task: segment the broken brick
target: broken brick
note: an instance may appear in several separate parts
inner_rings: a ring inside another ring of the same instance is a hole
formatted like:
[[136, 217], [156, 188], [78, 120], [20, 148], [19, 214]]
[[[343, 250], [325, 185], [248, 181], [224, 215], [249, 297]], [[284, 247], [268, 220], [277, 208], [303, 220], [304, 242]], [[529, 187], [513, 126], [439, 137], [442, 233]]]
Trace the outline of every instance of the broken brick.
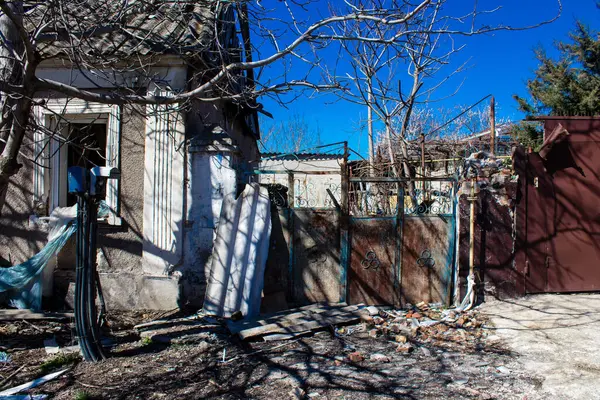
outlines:
[[374, 328], [369, 331], [369, 337], [373, 338], [377, 338], [379, 334], [379, 330]]
[[408, 339], [406, 336], [402, 335], [396, 335], [395, 337], [395, 341], [399, 343], [407, 343]]
[[396, 352], [401, 353], [409, 353], [413, 351], [414, 349], [414, 347], [410, 344], [401, 344], [396, 348]]
[[359, 352], [358, 351], [348, 354], [348, 359], [353, 362], [359, 362], [364, 360], [364, 356]]

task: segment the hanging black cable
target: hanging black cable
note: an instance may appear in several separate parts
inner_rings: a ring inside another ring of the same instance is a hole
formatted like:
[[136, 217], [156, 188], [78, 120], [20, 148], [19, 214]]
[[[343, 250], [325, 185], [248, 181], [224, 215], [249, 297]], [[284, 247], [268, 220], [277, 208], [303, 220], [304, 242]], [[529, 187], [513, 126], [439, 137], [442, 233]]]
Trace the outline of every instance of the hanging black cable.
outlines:
[[[96, 305], [97, 290], [101, 294], [96, 265], [97, 213], [99, 200], [104, 194], [106, 179], [118, 179], [119, 173], [117, 169], [102, 167], [96, 167], [89, 171], [79, 167], [71, 167], [69, 171], [69, 192], [77, 195], [77, 218], [76, 271], [75, 302], [75, 317], [77, 333], [82, 354], [86, 361], [98, 361], [107, 358], [102, 345], [99, 329], [99, 320]], [[102, 309], [104, 313], [104, 301], [102, 297]]]

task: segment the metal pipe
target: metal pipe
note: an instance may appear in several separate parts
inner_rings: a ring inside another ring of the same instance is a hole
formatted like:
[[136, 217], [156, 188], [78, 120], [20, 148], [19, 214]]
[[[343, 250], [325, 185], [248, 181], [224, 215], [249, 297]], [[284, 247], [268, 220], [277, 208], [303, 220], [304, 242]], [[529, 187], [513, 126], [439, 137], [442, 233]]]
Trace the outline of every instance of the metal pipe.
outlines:
[[475, 195], [475, 185], [476, 181], [474, 177], [471, 182], [470, 205], [470, 227], [469, 250], [469, 274], [472, 275], [474, 274], [474, 264], [475, 242], [475, 204], [476, 200]]
[[470, 227], [469, 250], [469, 270], [468, 283], [470, 287], [469, 294], [469, 304], [466, 309], [467, 310], [471, 308], [475, 305], [476, 299], [477, 284], [475, 276], [475, 204], [477, 199], [475, 196], [475, 188], [476, 180], [474, 177], [471, 182], [471, 190], [469, 199], [470, 203]]
[[495, 100], [494, 96], [491, 97], [490, 106], [490, 123], [491, 127], [490, 132], [490, 151], [492, 155], [495, 155], [495, 138], [496, 134], [495, 123]]

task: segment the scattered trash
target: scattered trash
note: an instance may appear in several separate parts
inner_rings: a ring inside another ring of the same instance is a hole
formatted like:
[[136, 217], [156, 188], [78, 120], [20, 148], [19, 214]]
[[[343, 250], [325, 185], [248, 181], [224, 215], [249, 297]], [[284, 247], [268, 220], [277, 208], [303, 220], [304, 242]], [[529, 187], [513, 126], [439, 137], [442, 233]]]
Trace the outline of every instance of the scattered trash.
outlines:
[[44, 376], [40, 378], [31, 381], [7, 390], [0, 392], [0, 396], [7, 396], [17, 394], [24, 391], [41, 385], [47, 382], [56, 379], [65, 373], [70, 370], [68, 368]]
[[497, 366], [496, 369], [496, 371], [502, 374], [510, 374], [510, 370], [507, 367], [503, 366]]
[[11, 360], [10, 356], [6, 353], [6, 352], [0, 351], [0, 363], [9, 363]]
[[44, 339], [44, 346], [47, 354], [56, 354], [60, 352], [60, 349], [57, 343], [55, 338], [54, 337], [50, 339]]

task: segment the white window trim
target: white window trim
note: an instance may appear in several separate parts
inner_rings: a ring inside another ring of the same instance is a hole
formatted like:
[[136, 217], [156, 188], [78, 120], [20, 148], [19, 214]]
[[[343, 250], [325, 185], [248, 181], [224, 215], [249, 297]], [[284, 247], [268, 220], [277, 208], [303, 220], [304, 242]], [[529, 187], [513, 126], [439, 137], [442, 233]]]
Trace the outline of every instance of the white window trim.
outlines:
[[[107, 116], [106, 166], [119, 168], [121, 132], [120, 125], [120, 107], [116, 105], [109, 105], [84, 101], [77, 99], [49, 99], [44, 106], [34, 106], [34, 113], [36, 125], [49, 127], [49, 122], [52, 116], [61, 115], [68, 117], [70, 115], [78, 116], [88, 114], [102, 114]], [[34, 148], [35, 156], [38, 160], [38, 164], [34, 164], [33, 173], [33, 203], [44, 202], [49, 197], [49, 207], [51, 212], [59, 203], [59, 185], [53, 185], [49, 182], [59, 182], [61, 161], [58, 140], [49, 137], [41, 130], [34, 130]], [[119, 204], [119, 180], [107, 180], [106, 202], [110, 209], [108, 223], [112, 225], [121, 225], [121, 220], [118, 216]], [[49, 161], [48, 155], [54, 154]]]

